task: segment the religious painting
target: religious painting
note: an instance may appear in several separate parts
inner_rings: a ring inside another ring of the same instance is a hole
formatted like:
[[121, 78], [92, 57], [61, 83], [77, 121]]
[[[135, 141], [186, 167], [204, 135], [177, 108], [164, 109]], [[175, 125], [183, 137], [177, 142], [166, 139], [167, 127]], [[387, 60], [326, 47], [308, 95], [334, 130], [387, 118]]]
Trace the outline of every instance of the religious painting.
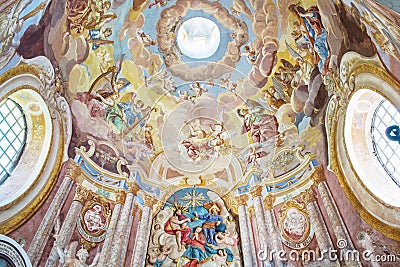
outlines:
[[[379, 56], [386, 59], [389, 52], [399, 59], [398, 52], [390, 41], [398, 36], [398, 31], [385, 15], [377, 11], [376, 5], [369, 1], [357, 2], [308, 0], [304, 1], [262, 1], [156, 0], [148, 2], [116, 1], [94, 1], [72, 0], [37, 3], [22, 0], [5, 2], [0, 17], [9, 22], [0, 31], [1, 73], [11, 68], [23, 59], [45, 54], [56, 67], [54, 83], [70, 104], [73, 126], [71, 148], [81, 146], [88, 138], [111, 142], [126, 160], [147, 168], [156, 156], [167, 153], [180, 164], [182, 160], [201, 165], [210, 159], [232, 155], [239, 158], [246, 168], [268, 168], [269, 157], [276, 147], [304, 145], [306, 150], [316, 154], [318, 163], [327, 165], [327, 151], [324, 115], [328, 101], [338, 80], [340, 62], [345, 52], [352, 51], [366, 57]], [[392, 31], [388, 34], [375, 25], [387, 24]], [[40, 42], [35, 42], [34, 31], [40, 31]], [[371, 11], [376, 11], [378, 15], [373, 17]], [[51, 12], [56, 9], [66, 12]], [[70, 157], [75, 152], [70, 149]]]
[[146, 260], [146, 266], [220, 266], [241, 266], [241, 261], [239, 250], [239, 232], [236, 221], [231, 213], [227, 210], [222, 199], [215, 193], [207, 189], [201, 188], [193, 187], [191, 188], [181, 189], [168, 198], [163, 208], [154, 217], [151, 230], [151, 235], [148, 248]]
[[285, 203], [284, 207], [279, 211], [280, 217], [280, 222], [281, 236], [283, 243], [291, 248], [298, 249], [304, 248], [309, 245], [312, 240], [314, 233], [309, 217], [307, 213], [304, 209], [304, 205], [292, 200]]
[[111, 212], [109, 206], [106, 204], [98, 201], [92, 200], [85, 204], [80, 215], [77, 223], [77, 227], [79, 232], [84, 239], [90, 242], [98, 243], [104, 240], [107, 228], [109, 223]]

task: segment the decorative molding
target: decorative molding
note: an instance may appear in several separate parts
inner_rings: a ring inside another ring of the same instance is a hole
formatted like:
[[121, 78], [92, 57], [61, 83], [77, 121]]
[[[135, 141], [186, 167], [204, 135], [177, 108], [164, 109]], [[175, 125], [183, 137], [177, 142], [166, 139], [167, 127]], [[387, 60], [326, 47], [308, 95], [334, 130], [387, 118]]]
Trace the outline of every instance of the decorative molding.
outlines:
[[80, 202], [83, 206], [85, 203], [90, 197], [92, 193], [87, 189], [83, 186], [79, 184], [78, 184], [76, 188], [76, 192], [74, 198], [74, 200]]
[[243, 195], [236, 196], [236, 201], [237, 199], [238, 206], [246, 206], [248, 199], [249, 201], [249, 196], [246, 194], [241, 194]]
[[302, 200], [307, 204], [305, 205], [307, 205], [312, 202], [316, 201], [316, 194], [313, 188], [308, 188], [310, 189], [305, 190], [301, 195]]
[[65, 176], [66, 176], [72, 179], [73, 180], [77, 180], [81, 173], [81, 169], [79, 165], [74, 161], [71, 159], [69, 159], [68, 162], [68, 164]]
[[267, 194], [264, 198], [263, 203], [266, 210], [269, 210], [273, 208], [276, 197], [271, 194]]
[[[64, 97], [58, 91], [53, 82], [54, 76], [54, 70], [49, 60], [44, 57], [37, 57], [29, 60], [25, 60], [13, 69], [9, 70], [0, 76], [0, 84], [3, 88], [0, 92], [0, 101], [16, 92], [16, 87], [12, 84], [18, 80], [23, 82], [18, 85], [24, 84], [24, 89], [30, 89], [39, 94], [48, 107], [53, 126], [52, 128], [51, 147], [42, 168], [42, 170], [31, 188], [15, 200], [19, 203], [24, 199], [27, 199], [27, 204], [14, 215], [4, 221], [0, 226], [0, 232], [6, 234], [17, 228], [34, 214], [41, 206], [49, 195], [56, 181], [63, 162], [67, 159], [67, 151], [71, 135], [72, 127], [72, 121], [69, 107]], [[15, 207], [16, 201], [12, 205], [8, 207], [8, 212]]]
[[315, 169], [314, 173], [312, 175], [312, 180], [314, 181], [314, 185], [318, 185], [320, 183], [324, 181], [326, 181], [326, 179], [323, 172], [322, 166], [316, 166]]
[[[382, 68], [378, 64], [375, 60], [365, 59], [354, 53], [347, 53], [342, 60], [340, 78], [340, 82], [336, 84], [335, 89], [328, 104], [325, 122], [328, 138], [329, 164], [328, 168], [335, 173], [344, 192], [351, 203], [364, 221], [383, 234], [400, 242], [400, 229], [387, 223], [383, 220], [377, 218], [363, 202], [365, 199], [359, 199], [355, 194], [345, 174], [343, 167], [343, 161], [350, 160], [339, 156], [339, 150], [346, 150], [344, 139], [344, 129], [343, 125], [347, 107], [350, 99], [357, 90], [367, 88], [383, 96], [392, 100], [397, 105], [399, 105], [399, 98], [400, 84], [396, 81]], [[357, 185], [364, 189], [364, 191], [369, 193], [373, 201], [384, 209], [392, 209], [394, 208], [378, 199], [367, 189], [350, 163], [350, 171], [358, 182]], [[364, 82], [366, 75], [377, 78], [389, 86], [379, 86], [375, 88]]]
[[144, 206], [149, 207], [152, 209], [154, 205], [158, 202], [158, 199], [156, 199], [152, 196], [151, 196], [146, 193], [144, 193], [143, 196]]
[[139, 185], [136, 182], [132, 181], [126, 181], [126, 184], [128, 188], [128, 191], [134, 194], [135, 195], [137, 195], [138, 191], [141, 189]]
[[126, 194], [126, 192], [122, 190], [117, 190], [115, 194], [116, 198], [116, 202], [122, 204], [125, 202]]
[[32, 267], [32, 265], [30, 261], [28, 256], [22, 246], [20, 245], [14, 240], [6, 236], [0, 234], [0, 258], [4, 259], [8, 261], [13, 265], [11, 266], [26, 267]]
[[262, 195], [263, 187], [259, 185], [257, 186], [256, 186], [250, 190], [250, 192], [253, 198], [257, 197], [261, 197]]

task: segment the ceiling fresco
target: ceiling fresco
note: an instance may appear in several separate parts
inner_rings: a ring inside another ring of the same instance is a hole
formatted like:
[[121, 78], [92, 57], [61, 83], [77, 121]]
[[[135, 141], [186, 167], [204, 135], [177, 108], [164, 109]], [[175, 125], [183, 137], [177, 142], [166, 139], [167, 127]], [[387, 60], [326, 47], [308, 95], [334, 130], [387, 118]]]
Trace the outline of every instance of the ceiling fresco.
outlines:
[[[373, 27], [375, 22], [384, 23], [384, 19], [378, 20], [371, 15], [370, 9], [375, 7], [365, 0], [358, 3], [351, 1], [338, 2], [296, 1], [260, 1], [156, 0], [147, 2], [118, 0], [110, 1], [62, 0], [54, 2], [20, 1], [9, 0], [2, 4], [5, 8], [1, 15], [10, 22], [2, 27], [2, 73], [19, 63], [19, 59], [45, 54], [56, 67], [57, 82], [70, 104], [74, 126], [70, 156], [75, 157], [74, 147], [87, 145], [88, 140], [107, 143], [116, 158], [100, 156], [96, 159], [98, 165], [113, 170], [112, 160], [123, 157], [128, 164], [136, 164], [149, 172], [152, 163], [157, 162], [168, 172], [162, 179], [193, 185], [205, 179], [217, 179], [226, 169], [235, 165], [244, 173], [251, 168], [268, 169], [275, 150], [284, 147], [304, 146], [304, 150], [315, 153], [317, 164], [327, 164], [325, 132], [323, 125], [325, 109], [330, 95], [329, 84], [343, 54], [351, 50], [368, 57], [379, 55], [383, 58], [388, 53], [398, 56], [397, 43], [386, 42], [395, 38]], [[231, 187], [236, 180], [230, 176]], [[324, 16], [333, 13], [337, 16]]]
[[394, 0], [377, 0], [377, 2], [393, 10], [394, 10], [399, 13], [400, 11], [400, 3], [398, 1]]
[[[350, 103], [355, 91], [367, 89], [392, 99], [400, 78], [400, 20], [397, 13], [387, 10], [400, 8], [396, 1], [350, 0], [100, 0], [5, 0], [0, 3], [0, 86], [16, 85], [4, 94], [23, 103], [29, 99], [18, 78], [28, 80], [32, 77], [43, 82], [33, 89], [45, 99], [34, 103], [46, 114], [46, 134], [50, 153], [46, 157], [37, 155], [38, 148], [29, 150], [29, 164], [44, 158], [55, 161], [35, 171], [53, 176], [45, 185], [49, 191], [34, 189], [35, 201], [27, 201], [26, 213], [12, 214], [5, 220], [10, 233], [28, 220], [17, 233], [32, 235], [29, 251], [37, 266], [52, 266], [62, 262], [68, 247], [74, 251], [79, 243], [89, 256], [92, 265], [107, 266], [121, 253], [127, 256], [116, 261], [146, 262], [150, 266], [257, 266], [251, 246], [279, 251], [281, 246], [300, 251], [317, 248], [319, 253], [329, 246], [339, 247], [339, 240], [349, 241], [346, 251], [361, 248], [359, 234], [361, 230], [374, 228], [388, 237], [398, 240], [398, 202], [395, 198], [398, 186], [391, 191], [379, 188], [379, 172], [371, 172], [375, 165], [364, 162], [358, 166], [374, 180], [365, 187], [354, 168], [350, 145], [357, 147], [357, 159], [364, 159], [373, 155], [366, 140], [358, 137], [366, 134], [366, 127], [360, 127], [371, 115], [366, 110], [350, 118]], [[28, 182], [39, 184], [23, 160], [18, 182], [30, 175]], [[13, 193], [21, 191], [9, 179], [4, 189]], [[352, 129], [345, 134], [343, 124], [346, 119]], [[0, 205], [19, 208], [20, 201]], [[27, 144], [33, 147], [40, 138], [28, 139]], [[369, 185], [380, 191], [376, 199]], [[388, 248], [368, 242], [386, 253]], [[308, 264], [303, 258], [296, 266]], [[360, 100], [373, 100], [369, 94]]]

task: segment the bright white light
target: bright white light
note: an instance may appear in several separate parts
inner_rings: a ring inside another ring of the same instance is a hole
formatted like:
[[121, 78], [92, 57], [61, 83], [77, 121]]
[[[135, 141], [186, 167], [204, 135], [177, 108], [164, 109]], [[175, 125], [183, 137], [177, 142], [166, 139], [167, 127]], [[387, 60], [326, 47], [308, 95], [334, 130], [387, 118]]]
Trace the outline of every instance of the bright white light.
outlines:
[[177, 40], [178, 46], [182, 53], [191, 58], [200, 59], [207, 58], [211, 56], [215, 53], [219, 46], [220, 42], [220, 32], [217, 25], [212, 21], [208, 19], [200, 17], [194, 17], [184, 22], [181, 26], [178, 31]]

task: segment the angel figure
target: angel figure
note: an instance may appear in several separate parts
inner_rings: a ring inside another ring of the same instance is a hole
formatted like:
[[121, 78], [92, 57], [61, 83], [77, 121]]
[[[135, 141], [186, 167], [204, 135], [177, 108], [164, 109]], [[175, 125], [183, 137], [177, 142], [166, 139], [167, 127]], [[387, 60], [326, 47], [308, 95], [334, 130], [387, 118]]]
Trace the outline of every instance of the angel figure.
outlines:
[[160, 7], [165, 6], [167, 4], [167, 0], [154, 0], [154, 2], [152, 3], [150, 3], [149, 8], [150, 9], [154, 6], [156, 6], [157, 10]]
[[218, 267], [228, 267], [227, 262], [227, 254], [225, 250], [223, 249], [218, 249], [216, 254], [212, 255], [211, 259], [212, 259], [213, 262], [217, 264]]
[[232, 93], [237, 97], [238, 97], [238, 95], [236, 89], [238, 84], [236, 82], [232, 82], [230, 79], [231, 77], [231, 73], [225, 78], [220, 78], [220, 81], [222, 85], [220, 85], [220, 88], [224, 88], [228, 91]]
[[235, 7], [230, 7], [230, 9], [233, 15], [234, 15], [240, 16], [241, 12], [240, 14], [240, 10], [239, 12]]
[[303, 25], [307, 31], [307, 36], [305, 36], [314, 57], [314, 62], [318, 67], [320, 73], [324, 75], [327, 70], [327, 66], [329, 62], [330, 54], [329, 47], [327, 41], [327, 33], [322, 23], [321, 16], [319, 10], [317, 6], [312, 6], [306, 10], [302, 7], [298, 5], [293, 4], [289, 6], [289, 10], [295, 14], [300, 20]]
[[88, 259], [89, 255], [88, 251], [82, 246], [77, 252], [76, 249], [78, 245], [78, 241], [74, 241], [69, 244], [68, 249], [62, 253], [58, 252], [59, 253], [61, 266], [66, 267], [95, 267], [99, 261], [100, 253], [99, 248], [91, 264], [90, 265], [86, 263], [87, 259]]
[[274, 86], [270, 86], [268, 89], [263, 91], [263, 98], [267, 105], [275, 111], [279, 109], [279, 107], [286, 103], [288, 102], [284, 100], [285, 96], [284, 92], [281, 91], [283, 90], [277, 90]]
[[197, 81], [188, 89], [195, 92], [194, 93], [195, 98], [197, 98], [201, 96], [202, 96], [203, 92], [208, 92], [208, 89], [202, 87], [200, 83]]
[[229, 146], [225, 140], [230, 137], [229, 136], [224, 127], [224, 125], [222, 121], [221, 123], [209, 124], [210, 131], [209, 136], [208, 146], [214, 149], [215, 155], [217, 157], [221, 155], [226, 155], [226, 153], [230, 148], [231, 150], [231, 146]]
[[106, 12], [111, 8], [111, 1], [103, 1], [89, 0], [89, 11], [88, 15], [84, 17], [83, 24], [84, 28], [90, 30], [88, 29], [93, 29], [98, 28], [108, 20], [110, 19], [114, 19], [118, 16], [114, 13], [110, 13]]
[[215, 84], [213, 78], [209, 78], [211, 79], [208, 79], [207, 84], [208, 87], [212, 87], [216, 85]]
[[301, 85], [306, 85], [310, 79], [312, 69], [313, 69], [312, 65], [298, 52], [294, 49], [285, 41], [286, 45], [287, 48], [291, 56], [291, 57], [295, 59], [297, 63], [296, 65], [300, 67], [296, 69], [296, 70], [293, 78], [290, 85], [291, 85], [292, 89], [296, 88]]
[[184, 102], [188, 100], [189, 100], [189, 95], [188, 91], [178, 91], [178, 102]]
[[30, 12], [20, 18], [19, 15], [34, 1], [30, 0], [27, 1], [19, 0], [11, 4], [6, 8], [0, 12], [0, 69], [7, 65], [8, 63], [15, 54], [16, 50], [19, 45], [19, 41], [14, 39], [16, 34], [21, 31], [24, 22], [31, 17], [35, 16], [39, 12], [46, 7], [47, 3], [46, 1], [43, 2]]
[[92, 44], [92, 50], [95, 50], [99, 48], [100, 46], [101, 45], [112, 44], [115, 42], [111, 40], [106, 39], [112, 35], [112, 29], [107, 27], [108, 28], [102, 29], [93, 29], [89, 30], [89, 35], [87, 39], [87, 42]]
[[98, 76], [92, 84], [88, 92], [81, 92], [76, 95], [76, 99], [86, 104], [88, 108], [91, 117], [104, 117], [109, 109], [116, 105], [119, 94], [125, 87], [129, 85], [129, 81], [124, 78], [118, 79], [117, 76], [117, 68], [118, 67], [114, 66], [109, 68], [106, 72]]
[[259, 166], [258, 159], [264, 157], [269, 154], [265, 151], [258, 151], [258, 147], [254, 146], [252, 146], [251, 148], [250, 146], [249, 152], [247, 156], [247, 165], [254, 166]]
[[177, 88], [174, 84], [176, 83], [170, 75], [169, 76], [165, 76], [163, 80], [163, 88], [167, 95], [170, 96], [171, 96], [176, 92]]
[[107, 12], [111, 7], [111, 1], [104, 1], [88, 0], [87, 3], [83, 4], [79, 1], [67, 1], [66, 5], [66, 9], [68, 13], [68, 25], [69, 29], [68, 33], [75, 37], [86, 33], [87, 30], [100, 29], [108, 21], [116, 18], [118, 16], [114, 13]]
[[244, 48], [245, 52], [241, 53], [241, 56], [245, 56], [247, 57], [247, 61], [252, 65], [256, 64], [258, 58], [259, 52], [254, 49], [254, 48], [250, 41], [248, 44], [244, 46]]
[[284, 59], [281, 59], [281, 61], [282, 65], [278, 67], [278, 71], [280, 71], [274, 74], [274, 78], [285, 85], [285, 86], [289, 87], [295, 75], [296, 71], [300, 70], [300, 66], [291, 64], [290, 62]]
[[202, 153], [209, 140], [209, 133], [204, 130], [201, 126], [199, 121], [197, 120], [195, 121], [187, 124], [189, 131], [186, 136], [186, 137], [181, 143], [185, 148], [188, 156], [191, 160], [196, 161], [202, 158]]
[[267, 113], [266, 111], [258, 102], [248, 99], [246, 103], [248, 107], [246, 108], [241, 108], [236, 111], [238, 115], [243, 118], [242, 134], [250, 132], [253, 142], [258, 143], [262, 143], [268, 141], [269, 139], [278, 135], [278, 123], [275, 116]]
[[158, 255], [150, 255], [150, 252], [148, 255], [147, 263], [146, 267], [158, 266], [162, 266], [165, 261], [170, 253], [172, 252], [172, 247], [168, 247], [164, 245], [161, 245], [159, 249], [157, 249]]
[[156, 41], [149, 36], [151, 35], [146, 34], [142, 29], [138, 29], [137, 32], [138, 37], [142, 40], [142, 44], [143, 43], [145, 47], [156, 45]]

